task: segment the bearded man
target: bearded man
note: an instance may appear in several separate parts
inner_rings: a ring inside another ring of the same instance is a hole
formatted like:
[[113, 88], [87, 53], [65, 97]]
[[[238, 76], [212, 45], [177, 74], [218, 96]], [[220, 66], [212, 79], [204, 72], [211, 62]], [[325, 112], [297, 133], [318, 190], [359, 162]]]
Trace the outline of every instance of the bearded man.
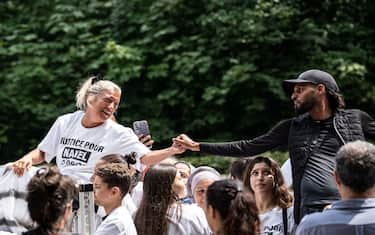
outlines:
[[253, 139], [222, 143], [207, 143], [194, 141], [183, 133], [174, 139], [174, 142], [187, 149], [207, 154], [238, 157], [245, 156], [253, 156], [278, 147], [288, 147], [292, 167], [294, 198], [294, 215], [297, 225], [303, 216], [315, 212], [322, 211], [324, 207], [340, 199], [339, 194], [333, 176], [333, 172], [335, 168], [335, 155], [339, 148], [348, 142], [358, 140], [375, 139], [375, 122], [368, 114], [360, 110], [344, 110], [345, 105], [338, 86], [334, 78], [329, 73], [315, 69], [302, 72], [297, 79], [283, 81], [283, 89], [291, 96], [297, 116], [280, 122], [265, 134]]

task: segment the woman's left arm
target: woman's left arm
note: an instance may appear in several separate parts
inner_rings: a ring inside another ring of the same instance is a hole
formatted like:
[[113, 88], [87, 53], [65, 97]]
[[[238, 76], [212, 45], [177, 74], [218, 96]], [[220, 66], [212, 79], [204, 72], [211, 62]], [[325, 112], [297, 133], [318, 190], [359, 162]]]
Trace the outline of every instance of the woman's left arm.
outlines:
[[176, 145], [178, 144], [172, 144], [170, 147], [158, 150], [155, 150], [147, 153], [140, 158], [141, 163], [145, 165], [151, 165], [159, 162], [165, 159], [174, 155], [183, 153], [186, 150], [180, 147]]

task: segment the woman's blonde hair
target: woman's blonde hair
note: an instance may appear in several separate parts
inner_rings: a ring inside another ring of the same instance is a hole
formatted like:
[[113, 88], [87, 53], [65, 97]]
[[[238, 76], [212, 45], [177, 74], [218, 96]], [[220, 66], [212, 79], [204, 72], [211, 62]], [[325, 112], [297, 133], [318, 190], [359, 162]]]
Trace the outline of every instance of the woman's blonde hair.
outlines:
[[87, 106], [87, 99], [90, 93], [95, 95], [100, 94], [104, 91], [117, 91], [121, 93], [121, 89], [118, 85], [111, 81], [107, 80], [101, 80], [96, 76], [92, 77], [91, 77], [82, 83], [76, 95], [76, 107], [80, 110], [86, 110]]

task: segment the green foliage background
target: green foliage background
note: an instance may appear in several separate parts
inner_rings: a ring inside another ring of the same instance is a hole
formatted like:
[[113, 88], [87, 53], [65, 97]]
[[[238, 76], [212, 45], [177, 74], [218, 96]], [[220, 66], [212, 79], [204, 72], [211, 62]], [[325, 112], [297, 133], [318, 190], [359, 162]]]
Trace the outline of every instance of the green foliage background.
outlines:
[[119, 123], [130, 126], [133, 120], [148, 119], [157, 148], [168, 146], [172, 137], [184, 131], [198, 140], [221, 141], [255, 137], [268, 129], [281, 119], [293, 115], [288, 99], [281, 89], [281, 80], [295, 77], [302, 71], [313, 68], [319, 68], [331, 72], [340, 85], [349, 107], [361, 108], [374, 115], [375, 88], [374, 83], [374, 30], [375, 2], [367, 0], [316, 1], [312, 0], [256, 0], [209, 0], [205, 1], [189, 0], [126, 0], [5, 0], [0, 2], [0, 113], [0, 142], [1, 162], [15, 160], [37, 145], [58, 115], [74, 111], [74, 94], [80, 82], [88, 77], [99, 73], [121, 85], [123, 92], [122, 102], [118, 114]]

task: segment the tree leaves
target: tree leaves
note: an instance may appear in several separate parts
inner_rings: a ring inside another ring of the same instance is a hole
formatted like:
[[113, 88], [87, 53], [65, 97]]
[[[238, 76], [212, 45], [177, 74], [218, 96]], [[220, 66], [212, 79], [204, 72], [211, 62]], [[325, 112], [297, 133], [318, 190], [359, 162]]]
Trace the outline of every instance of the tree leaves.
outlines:
[[260, 0], [256, 1], [238, 0], [223, 1], [173, 0], [140, 1], [134, 0], [79, 0], [40, 0], [30, 1], [9, 0], [0, 2], [0, 64], [1, 80], [0, 149], [4, 160], [19, 157], [38, 143], [58, 115], [74, 111], [74, 94], [80, 82], [89, 76], [99, 73], [123, 87], [123, 100], [118, 111], [120, 123], [127, 125], [138, 119], [148, 119], [153, 136], [161, 146], [169, 145], [171, 137], [181, 132], [187, 132], [199, 139], [219, 140], [249, 138], [264, 132], [282, 118], [293, 114], [286, 96], [281, 88], [281, 80], [293, 78], [307, 69], [320, 68], [333, 74], [345, 96], [349, 107], [360, 107], [373, 114], [374, 92], [374, 42], [375, 32], [372, 25], [374, 15], [375, 3], [366, 0], [330, 1], [274, 1]]

